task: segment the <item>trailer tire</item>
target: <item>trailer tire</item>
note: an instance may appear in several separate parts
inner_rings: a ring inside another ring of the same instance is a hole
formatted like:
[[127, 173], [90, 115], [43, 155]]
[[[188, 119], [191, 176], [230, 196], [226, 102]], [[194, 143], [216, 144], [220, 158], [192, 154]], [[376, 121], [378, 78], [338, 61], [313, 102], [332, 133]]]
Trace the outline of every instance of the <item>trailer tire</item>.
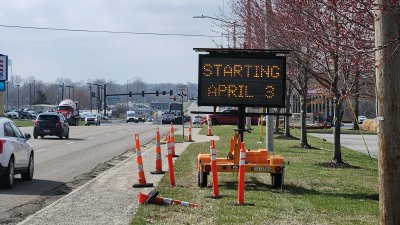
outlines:
[[210, 173], [206, 172], [199, 171], [198, 174], [198, 186], [201, 188], [207, 187], [208, 174]]
[[281, 188], [282, 186], [282, 181], [283, 181], [282, 177], [282, 173], [278, 174], [271, 174], [271, 180], [272, 188]]

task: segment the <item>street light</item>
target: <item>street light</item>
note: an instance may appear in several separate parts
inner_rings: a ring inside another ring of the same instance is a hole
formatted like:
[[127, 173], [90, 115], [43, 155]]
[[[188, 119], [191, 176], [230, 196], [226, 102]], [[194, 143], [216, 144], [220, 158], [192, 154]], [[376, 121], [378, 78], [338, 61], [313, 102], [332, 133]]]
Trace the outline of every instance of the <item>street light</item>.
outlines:
[[[68, 86], [64, 86], [68, 88], [68, 98], [71, 99], [70, 93], [71, 95], [70, 91], [71, 87], [73, 90], [74, 87], [70, 85], [66, 85]], [[73, 99], [72, 98], [72, 100], [73, 100]]]
[[[127, 94], [129, 93], [128, 84], [129, 81], [136, 79], [140, 79], [140, 77], [134, 77], [132, 78], [127, 80]], [[129, 105], [128, 100], [129, 96], [127, 95], [126, 100], [127, 107], [127, 111], [129, 111]]]
[[233, 48], [236, 48], [236, 28], [237, 24], [236, 21], [232, 22], [224, 20], [214, 17], [202, 15], [200, 16], [193, 16], [193, 18], [206, 18], [208, 19], [215, 20], [225, 23], [233, 25], [233, 46], [234, 44]]
[[17, 111], [19, 111], [19, 101], [20, 97], [19, 94], [19, 90], [20, 84], [17, 84]]
[[96, 100], [97, 104], [97, 113], [100, 113], [101, 100], [100, 97], [101, 99], [100, 88], [103, 86], [100, 84], [92, 84], [96, 86], [97, 86], [97, 94], [98, 92], [97, 97], [97, 102]]
[[89, 92], [90, 106], [90, 110], [92, 114], [92, 83], [87, 83], [89, 86]]
[[62, 88], [61, 91], [61, 101], [64, 100], [64, 85], [66, 84], [62, 83], [59, 85], [57, 86], [60, 86]]

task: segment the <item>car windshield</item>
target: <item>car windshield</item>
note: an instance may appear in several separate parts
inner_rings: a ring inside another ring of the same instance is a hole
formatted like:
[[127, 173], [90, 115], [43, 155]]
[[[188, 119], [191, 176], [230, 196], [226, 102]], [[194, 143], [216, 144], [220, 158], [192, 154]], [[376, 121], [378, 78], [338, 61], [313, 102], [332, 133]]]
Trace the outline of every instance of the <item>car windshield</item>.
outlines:
[[89, 114], [85, 117], [97, 117], [96, 114]]
[[59, 117], [56, 115], [48, 115], [44, 114], [46, 115], [39, 115], [38, 120], [59, 120]]
[[69, 110], [72, 108], [69, 106], [57, 106], [57, 110]]
[[132, 113], [128, 113], [127, 115], [128, 117], [132, 117], [136, 114]]

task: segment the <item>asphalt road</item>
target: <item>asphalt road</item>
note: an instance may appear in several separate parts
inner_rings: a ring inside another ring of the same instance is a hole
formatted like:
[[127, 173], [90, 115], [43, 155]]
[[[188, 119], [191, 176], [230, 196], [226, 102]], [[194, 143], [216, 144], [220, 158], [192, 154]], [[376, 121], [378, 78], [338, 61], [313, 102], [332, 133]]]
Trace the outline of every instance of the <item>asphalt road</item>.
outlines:
[[[346, 134], [341, 134], [341, 145], [354, 150], [364, 153], [364, 154], [368, 154], [368, 150], [372, 157], [377, 158], [379, 149], [378, 148], [378, 139], [377, 135], [372, 135], [368, 134], [368, 135]], [[327, 140], [329, 142], [333, 143], [333, 134], [308, 133], [310, 135], [323, 139]]]
[[[165, 134], [169, 129], [169, 125], [137, 124], [128, 123], [130, 124], [119, 124], [103, 126], [89, 126], [71, 127], [70, 134], [70, 138], [61, 140], [56, 137], [49, 137], [34, 139], [29, 141], [33, 146], [35, 154], [35, 167], [34, 180], [29, 182], [20, 180], [20, 175], [17, 175], [14, 188], [10, 190], [6, 189], [0, 189], [0, 224], [14, 224], [30, 214], [47, 205], [58, 198], [83, 184], [86, 180], [94, 177], [96, 168], [101, 168], [101, 165], [128, 151], [133, 150], [134, 146], [133, 134], [136, 133], [140, 134], [141, 144], [145, 144], [153, 140], [155, 136], [155, 128], [159, 125], [161, 134]], [[32, 134], [33, 128], [28, 126], [27, 128], [21, 128], [21, 132]], [[87, 174], [86, 178], [82, 175]]]

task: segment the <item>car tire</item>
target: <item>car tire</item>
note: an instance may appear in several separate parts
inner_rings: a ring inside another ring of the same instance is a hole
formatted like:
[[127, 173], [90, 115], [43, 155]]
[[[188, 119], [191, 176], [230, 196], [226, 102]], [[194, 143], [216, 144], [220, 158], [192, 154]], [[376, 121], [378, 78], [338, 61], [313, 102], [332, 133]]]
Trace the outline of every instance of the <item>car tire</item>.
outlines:
[[63, 139], [63, 135], [62, 133], [59, 135], [58, 136], [59, 139]]
[[212, 119], [211, 121], [212, 125], [218, 125], [218, 121], [216, 119]]
[[37, 139], [39, 137], [36, 135], [34, 135], [34, 139]]
[[13, 187], [14, 183], [14, 175], [15, 177], [14, 170], [14, 159], [12, 156], [9, 161], [9, 163], [6, 172], [3, 176], [2, 179], [2, 183], [5, 188], [11, 189]]
[[34, 157], [32, 153], [31, 154], [29, 160], [28, 167], [26, 171], [22, 173], [21, 172], [21, 176], [22, 180], [29, 181], [31, 181], [33, 179], [34, 167]]
[[69, 139], [69, 131], [68, 131], [65, 137], [65, 139]]
[[43, 139], [44, 137], [44, 135], [39, 136]]

